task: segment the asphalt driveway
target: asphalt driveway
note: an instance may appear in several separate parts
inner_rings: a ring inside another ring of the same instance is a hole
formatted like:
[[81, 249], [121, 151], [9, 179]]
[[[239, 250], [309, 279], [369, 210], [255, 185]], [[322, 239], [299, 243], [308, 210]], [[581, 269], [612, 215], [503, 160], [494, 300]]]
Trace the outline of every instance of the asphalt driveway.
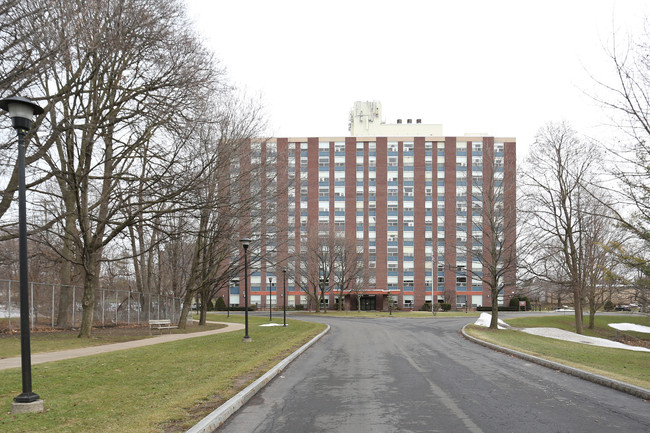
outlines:
[[291, 365], [222, 426], [218, 432], [352, 432], [600, 432], [623, 431], [627, 432], [650, 432], [650, 403], [629, 395], [499, 353], [467, 341], [460, 336], [459, 329], [476, 318], [388, 318], [364, 319], [329, 317], [315, 317], [306, 319], [328, 323], [332, 330]]

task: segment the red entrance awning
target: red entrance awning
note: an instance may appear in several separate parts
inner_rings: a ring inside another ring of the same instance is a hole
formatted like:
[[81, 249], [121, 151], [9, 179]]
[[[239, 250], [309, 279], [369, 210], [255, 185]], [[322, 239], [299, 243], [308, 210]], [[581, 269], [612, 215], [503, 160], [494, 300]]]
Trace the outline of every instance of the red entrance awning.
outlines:
[[[387, 295], [390, 293], [386, 290], [376, 289], [370, 289], [366, 290], [362, 290], [358, 292], [361, 296], [366, 295]], [[349, 294], [351, 295], [356, 295], [356, 292], [352, 293]]]

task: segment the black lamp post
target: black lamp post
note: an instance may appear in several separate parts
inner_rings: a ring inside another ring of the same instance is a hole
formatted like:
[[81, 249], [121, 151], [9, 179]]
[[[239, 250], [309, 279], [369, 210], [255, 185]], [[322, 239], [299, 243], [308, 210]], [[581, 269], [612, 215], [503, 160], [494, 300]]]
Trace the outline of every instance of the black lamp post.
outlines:
[[[232, 283], [232, 287], [239, 287], [239, 279], [238, 277], [234, 277], [231, 281]], [[227, 317], [229, 317], [230, 308], [231, 300], [230, 295], [231, 297], [230, 289], [229, 287], [228, 300], [227, 313]]]
[[242, 342], [251, 342], [252, 340], [248, 332], [248, 268], [247, 251], [251, 241], [249, 238], [244, 238], [240, 240], [240, 242], [244, 249], [244, 256], [245, 268], [244, 277], [245, 289], [244, 293], [245, 323], [245, 335]]
[[[19, 97], [11, 97], [0, 100], [0, 109], [7, 111], [12, 119], [12, 125], [18, 134], [18, 162], [19, 200], [19, 260], [20, 296], [21, 349], [22, 387], [22, 393], [14, 398], [14, 403], [19, 404], [41, 402], [39, 407], [33, 409], [36, 411], [42, 410], [42, 401], [38, 395], [32, 392], [30, 339], [29, 318], [28, 273], [28, 264], [26, 218], [25, 148], [25, 136], [30, 129], [33, 116], [40, 114], [44, 111], [41, 107], [25, 98]], [[15, 412], [34, 410], [16, 407], [11, 410]]]
[[283, 271], [283, 327], [286, 327], [286, 271], [287, 273], [286, 268], [283, 268], [282, 273]]
[[270, 316], [269, 314], [270, 320], [271, 322], [272, 320], [272, 291], [273, 281], [272, 277], [269, 277], [269, 310]]
[[323, 276], [320, 278], [321, 288], [321, 295], [324, 297], [321, 299], [323, 302], [323, 309], [326, 314], [327, 311], [327, 306], [325, 305], [324, 298], [325, 294], [324, 296], [325, 291], [329, 288], [329, 280], [327, 277]]

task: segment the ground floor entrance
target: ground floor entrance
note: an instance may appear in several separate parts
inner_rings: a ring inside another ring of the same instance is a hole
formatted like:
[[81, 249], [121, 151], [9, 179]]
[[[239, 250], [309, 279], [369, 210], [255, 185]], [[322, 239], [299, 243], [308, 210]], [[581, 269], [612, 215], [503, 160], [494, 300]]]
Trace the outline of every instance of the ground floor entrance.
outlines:
[[365, 295], [360, 298], [360, 309], [363, 311], [367, 311], [376, 310], [376, 295]]
[[345, 308], [349, 310], [374, 311], [381, 311], [388, 306], [386, 299], [387, 295], [383, 294], [364, 294], [359, 297], [354, 294], [349, 294], [345, 296]]

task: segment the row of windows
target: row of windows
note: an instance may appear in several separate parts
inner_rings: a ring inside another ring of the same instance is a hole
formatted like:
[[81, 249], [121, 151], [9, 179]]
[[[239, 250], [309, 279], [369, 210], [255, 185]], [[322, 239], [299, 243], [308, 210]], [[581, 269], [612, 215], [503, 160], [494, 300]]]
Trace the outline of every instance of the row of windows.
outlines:
[[[472, 307], [482, 306], [483, 300], [481, 295], [456, 295], [456, 307], [460, 308], [465, 307], [469, 297]], [[250, 296], [249, 305], [277, 305], [278, 301], [276, 295], [256, 295], [254, 294]], [[287, 305], [291, 307], [297, 305], [307, 305], [308, 300], [306, 295], [287, 295]], [[414, 308], [414, 295], [402, 295], [402, 307], [407, 308]], [[240, 298], [239, 294], [231, 294], [228, 300], [230, 307], [236, 307], [240, 305]], [[444, 302], [444, 297], [441, 293], [436, 296], [436, 302]], [[397, 304], [397, 295], [391, 295], [392, 306]], [[431, 302], [431, 295], [425, 295], [425, 302]], [[324, 305], [329, 305], [329, 296], [324, 299]], [[334, 294], [334, 302], [337, 302], [338, 296]]]
[[[376, 141], [370, 141], [366, 142], [361, 139], [356, 139], [356, 150], [363, 150], [367, 143], [369, 150], [376, 150]], [[425, 150], [433, 150], [434, 146], [439, 150], [445, 150], [445, 142], [439, 142], [425, 141]], [[298, 147], [306, 150], [309, 144], [305, 142], [288, 142], [289, 150], [294, 150]], [[483, 141], [471, 141], [470, 139], [472, 151], [483, 151]], [[333, 142], [335, 152], [345, 152], [346, 142]], [[319, 150], [329, 150], [331, 146], [332, 142], [328, 141], [319, 141], [318, 146]], [[413, 151], [414, 147], [414, 143], [410, 141], [402, 141], [403, 151]], [[391, 151], [397, 151], [400, 142], [390, 141], [386, 144]], [[466, 150], [468, 145], [466, 141], [456, 141], [457, 150]], [[504, 149], [504, 144], [500, 142], [494, 142], [494, 148], [495, 152], [502, 152]], [[275, 149], [275, 143], [269, 142], [265, 144], [272, 149]]]

